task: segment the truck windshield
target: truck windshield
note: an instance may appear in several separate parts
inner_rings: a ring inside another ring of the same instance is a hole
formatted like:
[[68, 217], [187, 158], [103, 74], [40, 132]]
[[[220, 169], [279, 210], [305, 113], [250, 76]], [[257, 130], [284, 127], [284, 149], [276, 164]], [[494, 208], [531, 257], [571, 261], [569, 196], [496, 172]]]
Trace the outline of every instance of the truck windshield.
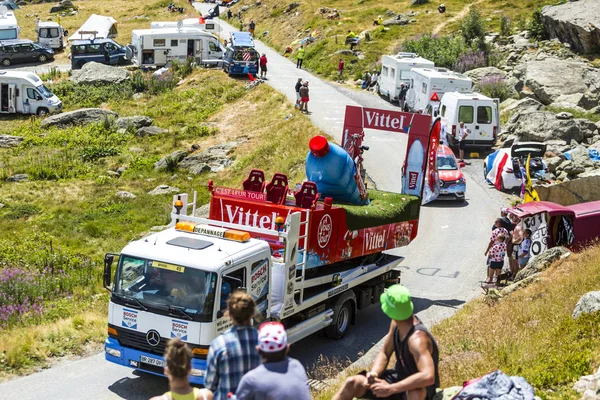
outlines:
[[0, 40], [6, 40], [17, 39], [18, 35], [17, 30], [16, 28], [12, 28], [7, 29], [0, 29]]
[[438, 170], [455, 170], [457, 169], [457, 165], [454, 158], [452, 157], [442, 156], [438, 155], [437, 158], [437, 166]]
[[207, 322], [212, 320], [216, 282], [217, 278], [216, 274], [192, 268], [143, 259], [125, 255], [120, 257], [113, 293], [115, 297], [126, 302], [129, 300], [141, 307], [154, 308], [157, 312], [172, 316], [176, 311], [199, 322]]
[[37, 89], [45, 98], [49, 98], [53, 96], [53, 94], [45, 85], [41, 85], [37, 87]]

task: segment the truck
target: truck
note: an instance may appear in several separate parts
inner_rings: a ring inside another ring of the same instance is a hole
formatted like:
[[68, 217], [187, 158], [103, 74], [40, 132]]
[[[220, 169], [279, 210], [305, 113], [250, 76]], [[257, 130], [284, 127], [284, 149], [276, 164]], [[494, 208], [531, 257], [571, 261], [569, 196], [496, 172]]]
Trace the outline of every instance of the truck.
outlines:
[[19, 38], [20, 29], [15, 15], [13, 11], [9, 10], [6, 6], [0, 5], [0, 40], [11, 40]]
[[406, 98], [408, 110], [414, 112], [421, 111], [434, 117], [438, 116], [440, 100], [446, 92], [472, 92], [472, 80], [466, 76], [443, 68], [413, 68], [410, 72], [410, 83]]
[[133, 51], [132, 63], [140, 67], [154, 66], [159, 67], [165, 66], [169, 61], [174, 60], [185, 61], [188, 57], [200, 64], [220, 64], [224, 54], [224, 50], [216, 36], [200, 29], [183, 27], [179, 28], [169, 28], [132, 30], [132, 42], [129, 46]]
[[401, 88], [401, 83], [409, 84], [410, 80], [410, 71], [414, 68], [434, 68], [434, 63], [431, 61], [418, 56], [414, 53], [401, 52], [395, 55], [386, 55], [382, 56], [382, 67], [380, 75], [377, 82], [378, 84], [377, 88], [379, 95], [385, 97], [391, 102], [398, 102], [398, 98]]
[[[369, 191], [370, 205], [359, 206], [335, 202], [325, 194], [323, 199], [316, 183], [308, 180], [289, 191], [288, 176], [276, 172], [267, 183], [264, 171], [254, 168], [239, 188], [217, 187], [211, 179], [207, 186], [211, 201], [208, 218], [196, 217], [197, 195], [178, 194], [173, 197], [170, 227], [126, 245], [119, 254], [107, 253], [104, 259], [103, 285], [111, 291], [105, 352], [107, 361], [157, 375], [163, 375], [165, 345], [170, 338], [178, 337], [187, 343], [193, 354], [190, 382], [203, 385], [207, 363], [206, 359], [211, 341], [232, 325], [225, 313], [227, 297], [235, 290], [246, 290], [256, 302], [255, 325], [265, 321], [281, 321], [286, 328], [291, 344], [322, 329], [330, 339], [339, 339], [345, 336], [358, 311], [377, 303], [385, 288], [399, 282], [402, 257], [384, 253], [385, 250], [407, 245], [416, 237], [421, 200], [418, 195]], [[330, 149], [325, 138], [316, 136], [315, 146], [311, 143], [311, 152], [322, 154]], [[431, 122], [424, 116], [415, 116], [425, 122], [414, 124], [429, 127]], [[414, 180], [423, 179], [423, 172], [414, 174]], [[423, 183], [414, 181], [414, 186], [422, 187]]]
[[64, 47], [64, 41], [67, 34], [64, 30], [62, 26], [56, 22], [45, 22], [39, 21], [36, 26], [37, 40], [38, 44], [43, 47], [54, 49], [62, 50]]
[[31, 114], [44, 115], [62, 111], [62, 103], [43, 83], [39, 76], [35, 73], [22, 71], [0, 71], [0, 114]]
[[463, 122], [468, 132], [468, 136], [464, 143], [468, 146], [475, 147], [491, 148], [496, 143], [497, 137], [500, 132], [500, 116], [499, 99], [492, 99], [480, 93], [474, 92], [462, 92], [455, 91], [446, 93], [441, 97], [440, 108], [440, 113], [442, 124], [442, 136], [452, 148], [458, 146], [457, 136], [460, 122]]

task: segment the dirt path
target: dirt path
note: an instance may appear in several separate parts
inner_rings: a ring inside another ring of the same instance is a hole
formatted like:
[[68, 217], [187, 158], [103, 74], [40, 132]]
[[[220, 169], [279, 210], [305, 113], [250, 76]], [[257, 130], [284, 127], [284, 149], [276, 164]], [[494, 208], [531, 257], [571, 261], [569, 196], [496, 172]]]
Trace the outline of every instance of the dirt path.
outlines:
[[466, 6], [456, 15], [453, 17], [441, 23], [434, 28], [432, 33], [435, 35], [439, 33], [445, 26], [451, 23], [463, 18], [469, 11], [472, 6], [480, 3], [484, 0], [477, 0], [477, 1]]

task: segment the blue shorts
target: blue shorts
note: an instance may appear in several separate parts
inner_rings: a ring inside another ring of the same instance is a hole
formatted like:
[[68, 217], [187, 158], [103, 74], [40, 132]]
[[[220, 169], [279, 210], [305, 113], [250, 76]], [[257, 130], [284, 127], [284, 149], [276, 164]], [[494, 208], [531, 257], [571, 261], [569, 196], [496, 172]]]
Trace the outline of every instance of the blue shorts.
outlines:
[[490, 261], [489, 267], [492, 269], [502, 269], [504, 265], [504, 262], [502, 261]]
[[530, 258], [529, 256], [525, 257], [520, 257], [518, 258], [518, 262], [519, 266], [526, 266]]

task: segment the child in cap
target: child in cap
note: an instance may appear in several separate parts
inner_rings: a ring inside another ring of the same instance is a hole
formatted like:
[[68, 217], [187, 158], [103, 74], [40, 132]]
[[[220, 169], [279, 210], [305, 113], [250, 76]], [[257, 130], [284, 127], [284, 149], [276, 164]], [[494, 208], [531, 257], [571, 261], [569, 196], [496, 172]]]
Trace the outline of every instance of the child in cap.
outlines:
[[311, 400], [307, 376], [303, 366], [299, 361], [288, 356], [289, 348], [287, 334], [283, 325], [278, 322], [265, 322], [259, 328], [257, 350], [264, 363], [244, 375], [235, 393], [237, 399], [280, 399]]
[[518, 254], [518, 258], [519, 268], [522, 268], [526, 266], [530, 258], [530, 250], [532, 242], [531, 238], [532, 232], [530, 229], [525, 229], [523, 233], [523, 239], [519, 246]]

